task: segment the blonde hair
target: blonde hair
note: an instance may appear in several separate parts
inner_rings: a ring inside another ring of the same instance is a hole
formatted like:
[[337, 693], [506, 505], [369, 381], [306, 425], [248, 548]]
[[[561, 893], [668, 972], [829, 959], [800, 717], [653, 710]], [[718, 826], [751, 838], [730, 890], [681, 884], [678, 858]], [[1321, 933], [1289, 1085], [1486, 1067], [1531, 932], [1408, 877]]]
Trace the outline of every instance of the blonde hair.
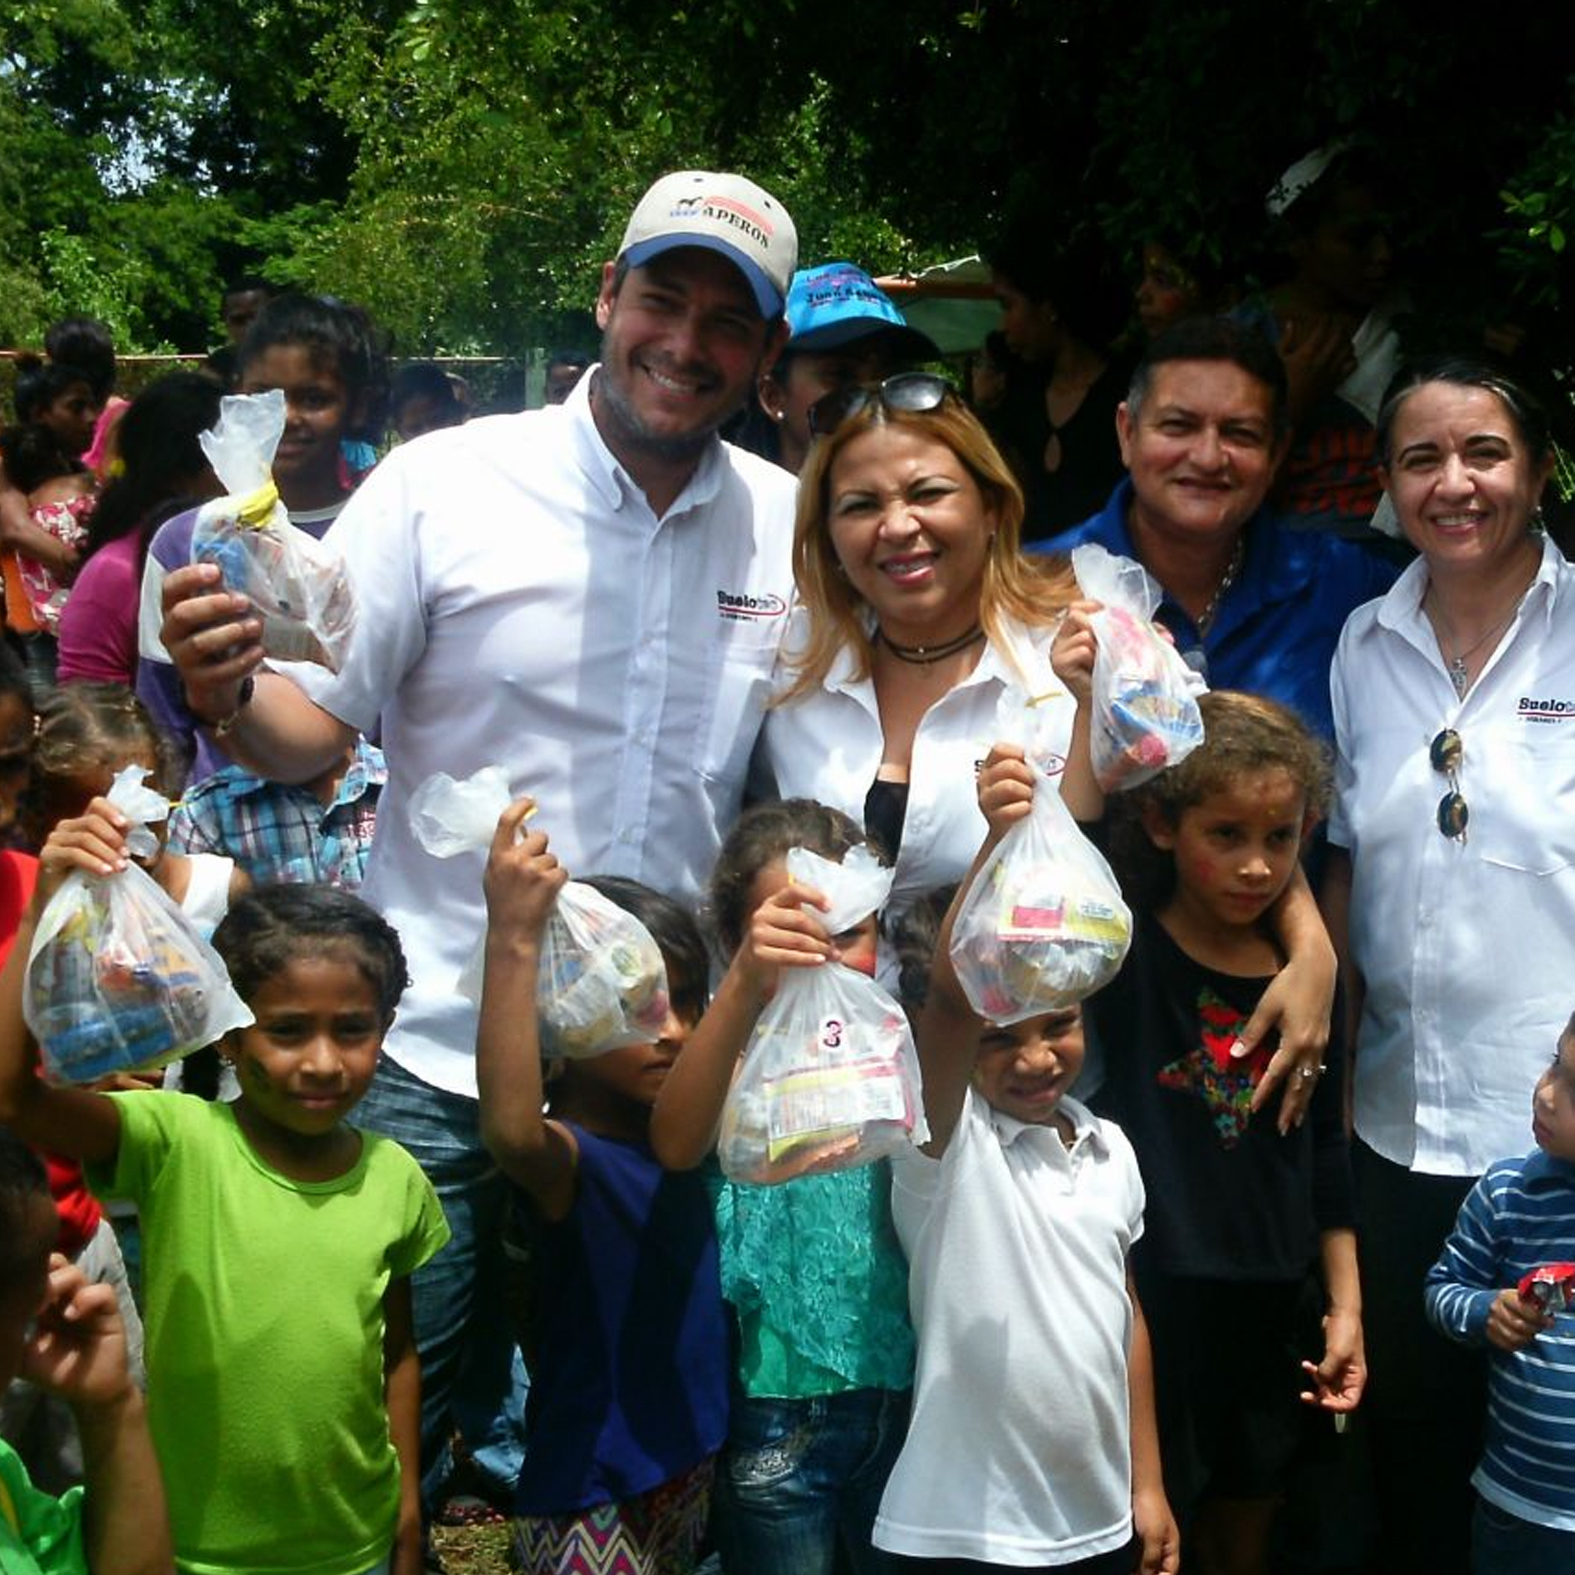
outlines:
[[1030, 626], [1051, 623], [1079, 593], [1066, 557], [1027, 558], [1020, 550], [1024, 503], [1021, 487], [980, 423], [954, 392], [935, 410], [914, 412], [888, 409], [877, 397], [814, 444], [801, 474], [793, 547], [793, 565], [799, 598], [809, 614], [809, 638], [792, 659], [797, 670], [794, 682], [777, 703], [786, 703], [821, 686], [842, 650], [852, 651], [858, 677], [869, 675], [874, 647], [864, 615], [866, 605], [843, 574], [828, 529], [830, 472], [837, 458], [851, 442], [876, 427], [893, 426], [949, 448], [976, 483], [987, 507], [996, 513], [997, 527], [987, 549], [978, 617], [993, 645], [1011, 657], [1005, 626], [1008, 618]]

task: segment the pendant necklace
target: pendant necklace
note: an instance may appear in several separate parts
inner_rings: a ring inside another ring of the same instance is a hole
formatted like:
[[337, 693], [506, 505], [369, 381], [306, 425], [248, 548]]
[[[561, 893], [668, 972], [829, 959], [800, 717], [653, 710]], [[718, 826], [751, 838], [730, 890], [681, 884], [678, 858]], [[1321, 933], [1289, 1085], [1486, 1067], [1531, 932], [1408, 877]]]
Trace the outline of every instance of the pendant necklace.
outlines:
[[[1523, 591], [1504, 618], [1466, 648], [1451, 655], [1445, 647], [1445, 634], [1440, 617], [1434, 616], [1434, 627], [1447, 672], [1458, 699], [1464, 700], [1470, 683], [1467, 660], [1491, 640], [1503, 634], [1517, 614], [1527, 592]], [[1434, 615], [1438, 614], [1438, 600], [1434, 594]]]

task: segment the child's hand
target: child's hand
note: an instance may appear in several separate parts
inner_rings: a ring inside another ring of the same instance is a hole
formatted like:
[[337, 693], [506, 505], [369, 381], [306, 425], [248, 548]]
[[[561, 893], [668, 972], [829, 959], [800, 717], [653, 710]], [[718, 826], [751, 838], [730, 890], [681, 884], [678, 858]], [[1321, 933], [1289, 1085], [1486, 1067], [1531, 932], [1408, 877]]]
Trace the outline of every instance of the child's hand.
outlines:
[[546, 834], [538, 832], [521, 835], [524, 824], [536, 807], [532, 798], [522, 798], [511, 803], [499, 818], [483, 880], [488, 916], [488, 937], [534, 941], [540, 938], [557, 897], [569, 876], [549, 850]]
[[979, 807], [989, 826], [992, 837], [997, 839], [1030, 812], [1034, 790], [1034, 773], [1027, 763], [1021, 745], [998, 743], [993, 746], [978, 775], [977, 788]]
[[1051, 654], [1052, 669], [1080, 706], [1088, 704], [1091, 693], [1091, 682], [1097, 643], [1090, 617], [1104, 606], [1098, 601], [1082, 600], [1069, 605], [1053, 642]]
[[818, 889], [790, 881], [757, 906], [732, 964], [761, 1002], [769, 1000], [776, 990], [780, 967], [814, 967], [837, 957], [835, 945], [823, 922], [805, 906], [828, 911], [831, 903]]
[[1180, 1563], [1179, 1529], [1162, 1489], [1138, 1489], [1133, 1494], [1133, 1526], [1141, 1545], [1138, 1569], [1142, 1575], [1177, 1575]]
[[1490, 1308], [1485, 1331], [1489, 1341], [1501, 1350], [1512, 1353], [1520, 1351], [1533, 1342], [1539, 1334], [1553, 1327], [1555, 1320], [1551, 1314], [1542, 1310], [1534, 1303], [1521, 1298], [1516, 1288], [1508, 1287], [1497, 1294]]
[[1367, 1375], [1363, 1334], [1360, 1317], [1354, 1313], [1335, 1309], [1324, 1317], [1325, 1351], [1321, 1362], [1304, 1361], [1301, 1365], [1312, 1388], [1300, 1392], [1303, 1403], [1334, 1413], [1345, 1413], [1354, 1410], [1361, 1399]]
[[39, 874], [31, 906], [35, 918], [73, 870], [100, 877], [125, 870], [130, 862], [125, 839], [130, 823], [126, 815], [106, 798], [95, 797], [82, 816], [61, 821], [54, 828], [41, 851]]
[[36, 1317], [34, 1332], [24, 1345], [21, 1374], [75, 1406], [111, 1405], [127, 1397], [133, 1387], [128, 1373], [126, 1337], [113, 1287], [88, 1282], [80, 1269], [59, 1253], [52, 1255], [45, 1304]]

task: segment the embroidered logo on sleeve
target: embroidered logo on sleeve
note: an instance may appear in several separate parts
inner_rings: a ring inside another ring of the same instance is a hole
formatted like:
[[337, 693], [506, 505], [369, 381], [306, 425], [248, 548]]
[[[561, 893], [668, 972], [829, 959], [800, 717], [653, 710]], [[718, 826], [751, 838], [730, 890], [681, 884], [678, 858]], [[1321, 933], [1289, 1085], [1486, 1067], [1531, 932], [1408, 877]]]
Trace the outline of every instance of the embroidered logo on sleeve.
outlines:
[[1248, 1018], [1205, 986], [1197, 999], [1199, 1046], [1161, 1069], [1157, 1075], [1159, 1086], [1196, 1096], [1206, 1105], [1219, 1140], [1227, 1149], [1238, 1144], [1251, 1120], [1251, 1097], [1271, 1058], [1271, 1050], [1261, 1043], [1248, 1057], [1233, 1059], [1231, 1049]]

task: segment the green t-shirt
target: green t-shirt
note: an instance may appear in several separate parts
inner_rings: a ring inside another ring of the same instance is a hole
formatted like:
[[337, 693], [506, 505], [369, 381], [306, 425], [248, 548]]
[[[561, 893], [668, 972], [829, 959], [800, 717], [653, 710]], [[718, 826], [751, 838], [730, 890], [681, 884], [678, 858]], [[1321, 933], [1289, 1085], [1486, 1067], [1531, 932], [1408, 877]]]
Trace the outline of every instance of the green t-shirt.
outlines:
[[9, 1445], [0, 1440], [0, 1571], [5, 1575], [89, 1575], [82, 1540], [81, 1515], [82, 1490], [76, 1487], [59, 1499], [33, 1488], [23, 1465]]
[[178, 1565], [198, 1575], [356, 1575], [387, 1556], [398, 1522], [399, 1474], [384, 1402], [383, 1299], [391, 1280], [407, 1276], [441, 1247], [449, 1233], [433, 1188], [409, 1154], [392, 1141], [364, 1132], [361, 1157], [350, 1172], [328, 1183], [298, 1183], [269, 1168], [248, 1144], [229, 1106], [166, 1092], [115, 1094], [123, 1126], [117, 1163], [88, 1172], [94, 1192], [136, 1202], [143, 1230], [149, 1423], [165, 1480]]

